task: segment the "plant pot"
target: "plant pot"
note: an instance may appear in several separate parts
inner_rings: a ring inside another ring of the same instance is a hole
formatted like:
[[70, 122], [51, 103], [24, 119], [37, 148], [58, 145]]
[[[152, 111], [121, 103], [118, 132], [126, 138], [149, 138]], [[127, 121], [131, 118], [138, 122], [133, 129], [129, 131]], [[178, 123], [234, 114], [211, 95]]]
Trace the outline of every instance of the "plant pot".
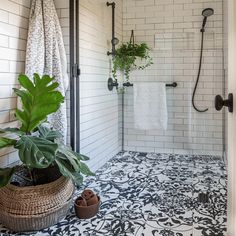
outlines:
[[64, 177], [60, 177], [60, 178], [53, 182], [41, 185], [25, 187], [21, 187], [15, 186], [10, 184], [0, 189], [0, 222], [7, 228], [16, 232], [38, 231], [51, 226], [57, 223], [64, 218], [67, 214], [71, 204], [74, 191], [74, 186], [71, 180]]
[[36, 180], [35, 183], [37, 185], [50, 183], [56, 180], [62, 176], [59, 170], [58, 166], [49, 166], [48, 168], [42, 169], [34, 169], [32, 170], [32, 174], [35, 180]]
[[80, 206], [77, 204], [77, 200], [81, 199], [80, 198], [79, 196], [75, 201], [74, 205], [75, 211], [76, 216], [81, 219], [88, 219], [93, 217], [98, 213], [100, 205], [100, 198], [97, 194], [98, 202], [96, 204], [88, 206]]

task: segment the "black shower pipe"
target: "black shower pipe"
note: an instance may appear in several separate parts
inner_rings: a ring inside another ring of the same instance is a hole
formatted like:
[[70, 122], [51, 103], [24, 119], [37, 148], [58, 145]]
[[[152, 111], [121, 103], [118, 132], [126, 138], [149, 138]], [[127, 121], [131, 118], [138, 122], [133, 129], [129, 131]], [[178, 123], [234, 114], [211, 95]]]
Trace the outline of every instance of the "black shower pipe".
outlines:
[[204, 41], [204, 34], [205, 30], [203, 27], [201, 30], [201, 41], [200, 58], [198, 72], [197, 78], [194, 88], [192, 96], [192, 105], [195, 110], [200, 113], [203, 113], [209, 110], [208, 108], [201, 110], [196, 107], [195, 102], [195, 98], [196, 92], [198, 85], [201, 74], [202, 66], [203, 55]]
[[114, 2], [108, 2], [106, 3], [107, 7], [111, 6], [112, 8], [112, 41], [111, 39], [112, 46], [112, 50], [110, 53], [108, 50], [107, 54], [108, 56], [116, 54], [115, 53], [115, 44], [116, 46], [115, 39], [116, 41], [115, 34], [115, 9], [116, 3]]
[[80, 150], [80, 83], [79, 78], [80, 74], [79, 63], [79, 0], [70, 0], [69, 5], [70, 17], [70, 74], [70, 143], [73, 150], [79, 152]]

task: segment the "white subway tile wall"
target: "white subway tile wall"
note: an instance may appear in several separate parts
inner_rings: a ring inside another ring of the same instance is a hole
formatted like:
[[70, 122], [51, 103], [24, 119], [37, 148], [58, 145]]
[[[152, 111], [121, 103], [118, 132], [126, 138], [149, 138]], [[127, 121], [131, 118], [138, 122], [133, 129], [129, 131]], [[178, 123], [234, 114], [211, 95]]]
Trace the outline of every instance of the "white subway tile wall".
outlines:
[[[16, 97], [11, 89], [18, 86], [17, 78], [20, 73], [24, 73], [25, 65], [25, 55], [27, 40], [28, 19], [29, 15], [31, 0], [5, 0], [0, 3], [0, 80], [0, 128], [16, 125], [14, 114], [16, 106]], [[68, 55], [68, 63], [69, 61], [69, 10], [69, 1], [59, 0], [55, 0], [55, 4], [61, 23], [67, 55]], [[0, 151], [0, 166], [6, 166], [18, 161], [18, 154], [11, 148], [6, 148], [1, 150]], [[68, 91], [67, 102], [69, 107], [69, 93]], [[69, 109], [68, 110], [68, 122], [69, 120]], [[69, 139], [69, 132], [68, 134], [68, 141]]]
[[[130, 37], [130, 30], [135, 29], [135, 42], [146, 42], [152, 49], [153, 65], [142, 72], [132, 71], [131, 80], [134, 84], [141, 81], [154, 82], [152, 81], [169, 83], [174, 81], [178, 83], [178, 88], [167, 88], [167, 94], [168, 114], [169, 118], [167, 131], [140, 131], [134, 129], [133, 116], [133, 97], [132, 88], [127, 88], [125, 96], [125, 150], [155, 152], [164, 152], [203, 154], [213, 154], [222, 155], [223, 147], [223, 116], [221, 112], [216, 112], [214, 108], [214, 98], [216, 94], [223, 94], [224, 82], [223, 67], [222, 12], [222, 0], [129, 0], [124, 0], [123, 9], [123, 40], [128, 41]], [[203, 9], [211, 6], [215, 10], [215, 14], [208, 19], [205, 37], [205, 47], [202, 72], [196, 96], [196, 104], [200, 109], [209, 108], [206, 113], [198, 113], [191, 107], [191, 100], [192, 92], [196, 78], [198, 68], [200, 51], [200, 30], [203, 18], [201, 14]]]
[[[81, 153], [88, 155], [90, 157], [89, 166], [94, 170], [100, 167], [108, 160], [120, 151], [119, 120], [119, 113], [118, 96], [116, 90], [112, 92], [108, 91], [107, 85], [107, 81], [110, 75], [110, 59], [112, 58], [107, 56], [107, 51], [111, 50], [112, 18], [111, 14], [112, 10], [111, 7], [106, 7], [106, 0], [80, 0], [80, 42], [80, 62], [81, 74], [80, 78], [81, 84], [81, 101], [80, 117], [81, 121]], [[122, 41], [122, 0], [116, 0], [116, 36]]]
[[[13, 93], [12, 88], [18, 86], [17, 76], [24, 71], [25, 53], [26, 45], [28, 22], [29, 11], [30, 5], [30, 0], [3, 0], [0, 4], [0, 92], [0, 128], [2, 128], [16, 125], [14, 114], [14, 111], [16, 107], [16, 98]], [[11, 148], [0, 149], [0, 166], [6, 166], [12, 163], [17, 161], [17, 153]]]

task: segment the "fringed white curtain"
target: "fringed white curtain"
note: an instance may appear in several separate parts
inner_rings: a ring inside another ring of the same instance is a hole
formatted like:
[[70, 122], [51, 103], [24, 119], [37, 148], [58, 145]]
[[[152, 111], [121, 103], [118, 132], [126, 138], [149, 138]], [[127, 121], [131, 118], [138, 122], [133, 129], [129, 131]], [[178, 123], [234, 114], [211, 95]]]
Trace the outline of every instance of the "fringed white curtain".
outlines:
[[[28, 37], [26, 55], [26, 68], [25, 72], [31, 79], [34, 73], [37, 73], [41, 75], [46, 74], [54, 77], [59, 84], [58, 90], [65, 96], [68, 87], [69, 81], [67, 71], [67, 61], [61, 28], [53, 0], [32, 0], [29, 23]], [[59, 131], [63, 134], [63, 141], [66, 142], [67, 132], [66, 101], [64, 102], [60, 108], [59, 111], [49, 117], [49, 122], [53, 128]]]

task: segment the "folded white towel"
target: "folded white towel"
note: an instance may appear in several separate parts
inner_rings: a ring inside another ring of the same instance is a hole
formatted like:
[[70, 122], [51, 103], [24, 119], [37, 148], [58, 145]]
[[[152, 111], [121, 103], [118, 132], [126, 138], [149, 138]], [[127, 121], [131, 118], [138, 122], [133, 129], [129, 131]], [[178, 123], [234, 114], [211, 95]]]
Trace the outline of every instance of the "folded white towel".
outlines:
[[141, 130], [166, 130], [167, 128], [168, 117], [167, 112], [166, 91], [166, 87], [165, 83], [142, 82], [134, 84], [134, 128]]

